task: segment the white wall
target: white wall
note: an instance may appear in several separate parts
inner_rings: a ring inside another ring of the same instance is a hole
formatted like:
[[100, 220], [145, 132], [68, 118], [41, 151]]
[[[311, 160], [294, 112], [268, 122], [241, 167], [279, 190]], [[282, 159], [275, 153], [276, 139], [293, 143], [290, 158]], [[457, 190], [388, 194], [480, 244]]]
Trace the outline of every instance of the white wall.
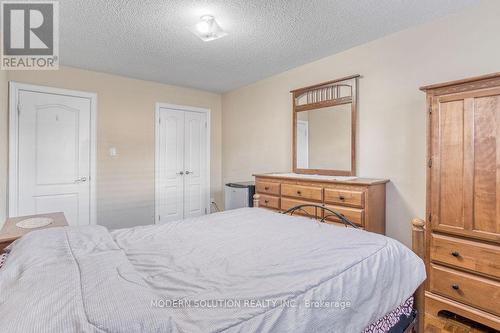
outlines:
[[410, 219], [416, 216], [424, 218], [425, 206], [425, 96], [418, 88], [424, 85], [500, 71], [500, 1], [486, 0], [480, 5], [431, 23], [406, 30], [349, 50], [291, 70], [223, 95], [222, 131], [223, 147], [222, 151], [223, 181], [250, 180], [253, 172], [291, 171], [291, 97], [289, 90], [354, 74], [361, 74], [359, 91], [358, 176], [388, 178], [392, 181], [387, 185], [387, 234], [410, 245]]

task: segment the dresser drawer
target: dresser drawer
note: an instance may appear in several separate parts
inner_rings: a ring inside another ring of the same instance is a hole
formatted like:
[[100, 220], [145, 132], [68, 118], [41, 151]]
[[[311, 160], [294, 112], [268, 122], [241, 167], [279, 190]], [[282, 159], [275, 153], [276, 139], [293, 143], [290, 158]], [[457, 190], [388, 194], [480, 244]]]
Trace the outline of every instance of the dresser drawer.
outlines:
[[436, 265], [431, 265], [430, 280], [430, 288], [432, 292], [448, 297], [459, 302], [473, 306], [496, 315], [500, 315], [500, 283], [496, 281]]
[[[353, 208], [333, 205], [325, 205], [325, 207], [337, 212], [343, 215], [348, 219], [355, 224], [359, 226], [364, 226], [364, 210], [360, 209]], [[342, 222], [335, 216], [331, 216], [326, 219], [326, 220], [336, 222]], [[324, 214], [328, 214], [327, 210]]]
[[256, 192], [259, 193], [269, 194], [276, 195], [280, 195], [280, 183], [257, 181], [256, 184]]
[[[284, 211], [296, 206], [306, 204], [316, 204], [316, 203], [305, 201], [286, 198], [281, 197], [281, 210]], [[314, 207], [304, 207], [303, 210], [307, 212], [307, 214], [306, 214], [302, 211], [298, 210], [293, 214], [295, 215], [303, 215], [311, 217], [316, 217], [321, 218], [322, 210], [323, 209], [318, 209]]]
[[473, 271], [494, 277], [500, 278], [500, 246], [489, 245], [473, 241], [435, 234], [431, 234], [431, 248], [430, 257], [433, 262], [438, 262]]
[[260, 197], [259, 202], [259, 207], [271, 208], [275, 209], [279, 209], [280, 207], [280, 198], [278, 197], [268, 195], [260, 194], [259, 193]]
[[301, 185], [286, 184], [282, 184], [281, 192], [283, 196], [287, 196], [291, 197], [300, 198], [318, 201], [322, 201], [322, 194], [323, 190], [322, 187], [318, 187]]
[[364, 207], [364, 192], [360, 191], [353, 191], [341, 189], [325, 188], [324, 191], [324, 201], [327, 203], [337, 204], [344, 205], [352, 206], [362, 208]]

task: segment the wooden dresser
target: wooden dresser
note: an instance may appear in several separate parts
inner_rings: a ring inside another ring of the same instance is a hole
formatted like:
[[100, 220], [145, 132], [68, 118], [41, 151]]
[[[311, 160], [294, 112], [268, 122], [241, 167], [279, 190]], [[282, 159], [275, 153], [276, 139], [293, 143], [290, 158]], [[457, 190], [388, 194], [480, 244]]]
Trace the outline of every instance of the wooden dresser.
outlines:
[[[324, 176], [314, 179], [307, 175], [285, 176], [277, 174], [256, 174], [256, 193], [260, 195], [259, 206], [280, 211], [284, 211], [298, 205], [309, 203], [323, 205], [344, 215], [355, 224], [368, 231], [385, 234], [385, 185], [389, 180], [357, 178], [353, 180], [335, 180], [336, 177], [328, 177]], [[321, 217], [322, 212], [317, 212], [315, 207], [306, 207], [305, 209], [309, 215]], [[334, 217], [326, 219], [330, 223], [340, 223]]]
[[427, 94], [428, 136], [426, 262], [428, 274], [425, 296], [425, 313], [436, 317], [442, 311], [448, 311], [500, 330], [500, 121], [500, 73], [471, 79], [430, 86], [422, 88]]

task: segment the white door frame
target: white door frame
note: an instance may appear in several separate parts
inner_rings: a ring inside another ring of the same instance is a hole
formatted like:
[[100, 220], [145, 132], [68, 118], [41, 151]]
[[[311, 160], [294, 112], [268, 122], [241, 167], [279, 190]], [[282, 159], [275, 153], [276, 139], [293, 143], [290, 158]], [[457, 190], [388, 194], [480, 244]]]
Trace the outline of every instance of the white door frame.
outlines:
[[96, 133], [97, 117], [97, 94], [93, 93], [43, 86], [21, 83], [13, 81], [9, 81], [9, 164], [8, 187], [8, 217], [14, 217], [18, 215], [18, 161], [18, 154], [19, 118], [18, 109], [19, 101], [18, 99], [20, 90], [77, 97], [90, 99], [90, 136], [91, 140], [90, 147], [90, 177], [89, 181], [90, 185], [90, 224], [96, 224], [96, 167], [97, 137]]
[[155, 109], [155, 215], [154, 219], [155, 223], [159, 222], [158, 216], [159, 212], [159, 171], [159, 138], [160, 132], [159, 123], [160, 109], [164, 108], [182, 111], [188, 111], [201, 113], [205, 113], [207, 117], [207, 124], [206, 139], [207, 145], [206, 149], [207, 154], [206, 167], [207, 171], [206, 178], [206, 186], [204, 190], [206, 198], [206, 208], [208, 213], [210, 213], [211, 197], [210, 188], [211, 190], [210, 181], [210, 171], [211, 153], [210, 149], [211, 141], [211, 110], [207, 108], [203, 108], [190, 106], [178, 105], [166, 103], [161, 103], [157, 102]]

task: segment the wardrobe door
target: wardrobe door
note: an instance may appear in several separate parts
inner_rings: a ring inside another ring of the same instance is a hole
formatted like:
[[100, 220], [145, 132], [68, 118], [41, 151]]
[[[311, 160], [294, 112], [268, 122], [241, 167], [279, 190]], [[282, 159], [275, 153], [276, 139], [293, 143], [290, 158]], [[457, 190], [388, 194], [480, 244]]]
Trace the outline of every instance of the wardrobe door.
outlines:
[[474, 133], [474, 140], [473, 144], [474, 154], [473, 176], [472, 213], [472, 223], [471, 228], [473, 233], [479, 237], [500, 241], [500, 144], [499, 140], [500, 136], [500, 89], [486, 91], [480, 95], [475, 97], [473, 105], [474, 119], [473, 129]]
[[499, 150], [497, 135], [500, 130], [500, 89], [491, 89], [476, 92], [434, 97], [431, 118], [431, 146], [432, 152], [429, 164], [431, 168], [431, 226], [435, 230], [490, 240], [500, 241], [499, 216], [500, 209], [499, 200], [500, 177]]

